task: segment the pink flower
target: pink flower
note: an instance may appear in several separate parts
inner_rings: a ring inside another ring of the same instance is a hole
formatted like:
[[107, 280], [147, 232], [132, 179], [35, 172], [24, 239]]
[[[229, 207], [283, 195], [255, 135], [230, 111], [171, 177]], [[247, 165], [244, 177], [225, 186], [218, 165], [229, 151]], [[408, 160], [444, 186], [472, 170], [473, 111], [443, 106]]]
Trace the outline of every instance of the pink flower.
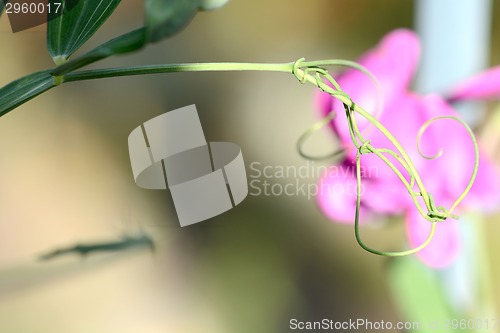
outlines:
[[[433, 156], [442, 148], [443, 156], [433, 160], [427, 160], [420, 156], [416, 144], [417, 133], [422, 125], [429, 119], [440, 116], [459, 116], [444, 98], [437, 95], [420, 95], [410, 91], [409, 86], [416, 69], [420, 54], [420, 43], [415, 34], [408, 30], [395, 30], [383, 38], [379, 45], [361, 58], [358, 62], [373, 73], [380, 83], [384, 106], [378, 119], [401, 143], [413, 161], [423, 180], [427, 190], [432, 194], [437, 205], [449, 208], [466, 187], [473, 171], [474, 153], [472, 141], [464, 128], [457, 121], [445, 119], [435, 122], [427, 129], [420, 142], [420, 148], [425, 155]], [[404, 214], [409, 245], [415, 247], [423, 243], [427, 238], [431, 224], [420, 215], [406, 189], [394, 173], [374, 153], [361, 156], [361, 165], [363, 182], [361, 201], [360, 220], [369, 219], [370, 214]], [[335, 222], [353, 223], [355, 213], [356, 191], [346, 191], [356, 185], [354, 162], [356, 154], [349, 135], [346, 117], [342, 104], [326, 93], [319, 93], [317, 103], [322, 117], [334, 110], [337, 116], [332, 122], [333, 130], [347, 150], [345, 160], [331, 168], [347, 168], [350, 172], [327, 172], [320, 181], [319, 189], [337, 188], [335, 191], [322, 190], [316, 198], [322, 211]], [[457, 221], [449, 219], [437, 224], [434, 240], [416, 255], [426, 264], [435, 268], [442, 268], [451, 264], [460, 252], [461, 244]], [[481, 153], [479, 169], [476, 180], [469, 194], [459, 207], [492, 209], [499, 203], [500, 183], [496, 171], [486, 155]], [[363, 73], [349, 69], [336, 79], [356, 104], [373, 113], [376, 108], [377, 97], [374, 85]], [[454, 90], [451, 99], [455, 101], [465, 98], [484, 98], [500, 94], [500, 84], [491, 85], [495, 82], [500, 82], [500, 70], [496, 69], [495, 74], [484, 74]], [[376, 129], [366, 135], [373, 146], [379, 148], [393, 148], [388, 139]], [[360, 117], [355, 116], [361, 129], [367, 125], [367, 121]], [[404, 168], [399, 169], [406, 175]], [[339, 187], [347, 190], [338, 191]]]
[[488, 70], [477, 75], [462, 83], [452, 90], [450, 101], [465, 100], [473, 100], [491, 98], [500, 98], [500, 67], [496, 67]]

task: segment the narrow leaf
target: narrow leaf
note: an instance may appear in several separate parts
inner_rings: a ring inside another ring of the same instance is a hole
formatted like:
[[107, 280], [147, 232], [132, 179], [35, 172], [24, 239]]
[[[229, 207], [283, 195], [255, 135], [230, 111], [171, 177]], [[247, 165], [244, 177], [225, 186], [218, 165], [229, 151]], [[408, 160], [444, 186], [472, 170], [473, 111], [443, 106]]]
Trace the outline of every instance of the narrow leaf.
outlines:
[[52, 57], [57, 65], [62, 64], [94, 34], [109, 17], [120, 3], [120, 0], [50, 0], [50, 4], [56, 9], [57, 3], [62, 3], [62, 15], [55, 17], [55, 10], [49, 15], [49, 19], [47, 33], [47, 45], [49, 53]]
[[31, 74], [12, 82], [0, 89], [0, 117], [31, 99], [48, 90], [55, 86], [54, 79], [49, 70], [45, 70]]
[[60, 76], [87, 65], [115, 54], [121, 54], [131, 52], [141, 48], [145, 43], [145, 28], [140, 28], [115, 38], [99, 46], [87, 53], [58, 67], [52, 71], [52, 75], [56, 76]]
[[146, 25], [148, 41], [151, 42], [155, 42], [169, 37], [182, 30], [188, 24], [198, 11], [200, 4], [200, 0], [146, 0], [146, 5], [145, 9], [146, 13]]
[[60, 76], [105, 58], [113, 55], [122, 54], [135, 51], [143, 47], [146, 43], [159, 41], [161, 39], [169, 37], [178, 32], [189, 23], [198, 10], [211, 10], [223, 5], [228, 0], [146, 0], [146, 26], [117, 37], [97, 47], [93, 50], [77, 58], [67, 62], [57, 67], [52, 73], [54, 76]]

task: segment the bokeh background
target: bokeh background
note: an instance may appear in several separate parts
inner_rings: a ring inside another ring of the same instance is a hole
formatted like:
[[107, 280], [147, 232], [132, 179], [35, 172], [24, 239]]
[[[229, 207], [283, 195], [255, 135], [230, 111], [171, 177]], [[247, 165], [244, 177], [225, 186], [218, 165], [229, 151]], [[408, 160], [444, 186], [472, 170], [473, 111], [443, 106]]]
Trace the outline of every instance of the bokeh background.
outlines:
[[[249, 196], [239, 207], [209, 221], [180, 229], [168, 191], [146, 191], [135, 186], [129, 164], [127, 136], [136, 126], [157, 115], [190, 104], [196, 104], [208, 141], [228, 141], [240, 144], [246, 164], [254, 162], [274, 166], [305, 165], [295, 149], [296, 140], [317, 118], [313, 103], [315, 91], [311, 86], [301, 86], [291, 74], [246, 72], [242, 73], [181, 73], [69, 83], [47, 92], [0, 119], [0, 332], [118, 332], [123, 333], [190, 332], [288, 332], [290, 318], [311, 321], [326, 318], [340, 321], [363, 318], [373, 321], [397, 321], [402, 318], [385, 280], [387, 259], [368, 254], [356, 244], [352, 226], [332, 223], [318, 211], [315, 201], [302, 196]], [[414, 21], [414, 2], [397, 0], [317, 0], [306, 2], [283, 0], [233, 0], [221, 10], [198, 14], [190, 25], [178, 35], [135, 54], [111, 58], [93, 67], [170, 63], [226, 61], [251, 62], [290, 62], [302, 57], [309, 59], [344, 58], [354, 60], [386, 33], [400, 27], [412, 28]], [[0, 20], [0, 85], [4, 85], [16, 78], [53, 65], [45, 46], [45, 26], [13, 34], [5, 15]], [[37, 256], [51, 250], [80, 243], [105, 242], [145, 232], [157, 242], [154, 253], [146, 249], [112, 254], [97, 254], [86, 257], [68, 256], [48, 262], [37, 262]], [[142, 1], [123, 0], [111, 18], [79, 53], [142, 24], [143, 16]], [[367, 242], [396, 250], [406, 245], [401, 219], [379, 222], [385, 227], [363, 229]], [[491, 216], [486, 227], [494, 282], [499, 276], [497, 236], [500, 232], [496, 216]], [[491, 64], [500, 64], [500, 5], [495, 1], [492, 31]], [[484, 147], [494, 153], [497, 139], [493, 110], [479, 129], [485, 134]], [[325, 131], [306, 146], [312, 152], [328, 152], [336, 148], [334, 137]], [[303, 181], [314, 185], [318, 179], [311, 177]], [[495, 289], [494, 299], [500, 300], [500, 288]], [[288, 182], [294, 179], [271, 180]]]

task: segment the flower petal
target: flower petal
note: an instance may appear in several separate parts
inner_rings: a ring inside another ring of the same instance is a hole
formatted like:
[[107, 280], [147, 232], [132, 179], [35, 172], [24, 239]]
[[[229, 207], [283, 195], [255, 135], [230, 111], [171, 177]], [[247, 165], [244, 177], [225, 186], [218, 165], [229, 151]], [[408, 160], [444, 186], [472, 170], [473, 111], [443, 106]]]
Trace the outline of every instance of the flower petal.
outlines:
[[[321, 178], [318, 184], [318, 193], [316, 197], [318, 205], [324, 214], [333, 221], [344, 223], [354, 223], [355, 219], [355, 215], [357, 194], [357, 183], [355, 173], [355, 169], [346, 169], [341, 165], [334, 165], [327, 170]], [[360, 220], [367, 215], [365, 207], [360, 207]]]
[[[419, 169], [419, 156], [416, 145], [416, 139], [419, 129], [427, 121], [424, 111], [426, 107], [425, 103], [420, 96], [408, 93], [402, 93], [391, 102], [386, 105], [384, 112], [380, 117], [379, 121], [399, 142]], [[395, 147], [385, 135], [377, 129], [373, 129], [366, 137], [374, 147], [381, 148], [387, 148], [396, 151]], [[368, 165], [380, 165], [380, 178], [395, 176], [392, 170], [386, 167], [381, 167], [386, 164], [376, 156], [374, 154], [362, 156]], [[401, 171], [405, 170], [402, 167], [397, 167]], [[399, 162], [394, 165], [399, 166]]]
[[[369, 70], [376, 78], [380, 85], [382, 102], [387, 105], [392, 103], [394, 98], [398, 98], [400, 94], [406, 91], [416, 68], [420, 55], [420, 46], [418, 38], [411, 30], [398, 29], [385, 36], [376, 48], [370, 51], [360, 59], [359, 63]], [[338, 78], [338, 82], [344, 91], [348, 93], [353, 101], [372, 114], [376, 111], [378, 98], [376, 89], [372, 81], [360, 71], [351, 69], [346, 71]], [[334, 122], [334, 128], [344, 143], [350, 140], [344, 109], [342, 104], [326, 93], [320, 93], [315, 102], [320, 109], [320, 113], [323, 117], [334, 109], [338, 114]], [[357, 117], [360, 128], [366, 127], [367, 121]]]
[[[448, 219], [442, 222], [437, 222], [435, 234], [431, 242], [423, 249], [416, 254], [421, 261], [432, 268], [445, 268], [451, 265], [457, 258], [461, 249], [461, 242], [458, 222], [452, 219]], [[411, 247], [417, 247], [424, 243], [427, 239], [431, 229], [432, 224], [420, 215], [416, 208], [412, 208], [407, 212], [406, 219], [406, 226], [408, 239]]]
[[[356, 170], [356, 165], [347, 161], [339, 165], [331, 166], [322, 177], [318, 185], [318, 190], [317, 201], [322, 211], [330, 218], [335, 221], [345, 223], [353, 223], [355, 218], [355, 212], [357, 191]], [[360, 174], [362, 179], [361, 184], [361, 192], [360, 221], [363, 216], [367, 220], [371, 218], [370, 213], [387, 214], [395, 215], [403, 213], [411, 201], [407, 191], [398, 178], [395, 183], [390, 181], [379, 181], [377, 169], [361, 166]]]
[[395, 215], [404, 213], [409, 204], [412, 204], [411, 198], [408, 194], [408, 192], [398, 178], [392, 182], [388, 181], [364, 181], [362, 184], [362, 203], [364, 207], [368, 208], [375, 213]]
[[498, 171], [495, 166], [491, 161], [489, 157], [481, 153], [479, 166], [475, 181], [469, 193], [464, 200], [463, 204], [473, 208], [480, 208], [485, 212], [491, 212], [498, 209], [500, 201], [500, 179]]
[[456, 87], [450, 94], [449, 101], [469, 100], [473, 100], [493, 98], [500, 98], [500, 65], [487, 70], [468, 79]]

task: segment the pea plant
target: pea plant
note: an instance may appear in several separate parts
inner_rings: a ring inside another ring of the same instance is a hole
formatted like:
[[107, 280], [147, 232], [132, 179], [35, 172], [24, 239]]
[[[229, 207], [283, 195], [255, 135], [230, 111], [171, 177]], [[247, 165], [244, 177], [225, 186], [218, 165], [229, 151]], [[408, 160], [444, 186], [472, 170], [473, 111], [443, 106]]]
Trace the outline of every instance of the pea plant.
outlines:
[[[75, 3], [69, 0], [58, 0], [62, 5], [62, 13], [48, 13], [47, 42], [47, 51], [53, 60], [55, 67], [39, 71], [13, 81], [0, 89], [0, 117], [39, 95], [68, 82], [80, 81], [125, 76], [179, 72], [224, 71], [259, 71], [288, 73], [293, 75], [300, 83], [313, 85], [343, 104], [352, 145], [356, 152], [357, 196], [355, 220], [356, 239], [365, 250], [379, 255], [390, 256], [401, 256], [415, 253], [427, 246], [432, 240], [437, 223], [442, 223], [448, 218], [458, 218], [452, 213], [471, 189], [478, 169], [479, 155], [475, 138], [469, 127], [460, 118], [450, 117], [462, 124], [466, 129], [474, 143], [475, 153], [474, 170], [467, 185], [451, 206], [447, 208], [435, 203], [432, 194], [427, 190], [415, 165], [403, 146], [396, 138], [378, 119], [376, 111], [373, 115], [354, 102], [325, 68], [331, 66], [349, 67], [362, 72], [371, 78], [377, 87], [376, 79], [362, 65], [346, 60], [329, 60], [307, 61], [303, 58], [285, 63], [205, 63], [163, 64], [108, 68], [85, 70], [86, 66], [116, 55], [121, 55], [140, 51], [149, 44], [159, 42], [178, 33], [191, 21], [198, 11], [213, 10], [223, 6], [228, 0], [145, 0], [145, 17], [143, 26], [112, 39], [81, 55], [73, 56], [96, 32], [120, 4], [120, 0], [86, 0]], [[358, 232], [361, 188], [360, 161], [361, 156], [367, 154], [374, 154], [384, 162], [403, 184], [422, 217], [433, 225], [426, 241], [421, 245], [411, 249], [398, 252], [379, 251], [364, 244]], [[364, 131], [359, 128], [355, 115], [362, 117], [370, 123], [373, 130], [381, 132], [392, 144], [393, 149], [374, 147]], [[310, 158], [302, 149], [302, 144], [312, 135], [331, 122], [335, 115], [333, 111], [312, 127], [297, 142], [299, 152], [302, 156]], [[431, 120], [424, 125], [423, 131], [435, 120]], [[54, 0], [49, 2], [55, 6]]]

